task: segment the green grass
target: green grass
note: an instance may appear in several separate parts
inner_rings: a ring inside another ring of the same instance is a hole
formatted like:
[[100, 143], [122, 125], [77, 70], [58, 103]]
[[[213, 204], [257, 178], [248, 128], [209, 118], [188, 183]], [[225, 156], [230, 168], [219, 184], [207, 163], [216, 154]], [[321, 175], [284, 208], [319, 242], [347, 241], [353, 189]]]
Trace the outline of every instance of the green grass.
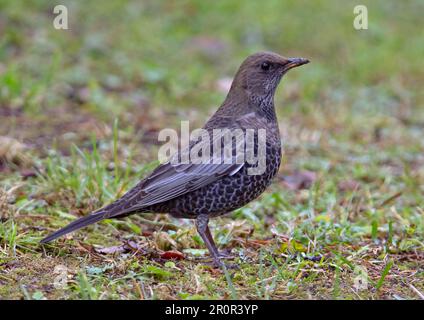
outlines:
[[[363, 1], [369, 11], [369, 31], [353, 30], [353, 1], [272, 1], [260, 2], [216, 1], [154, 1], [62, 2], [68, 6], [70, 30], [54, 30], [51, 1], [17, 1], [0, 3], [0, 298], [25, 299], [303, 299], [419, 299], [424, 291], [424, 160], [423, 156], [424, 110], [423, 79], [424, 31], [421, 14], [424, 8], [422, 1]], [[275, 99], [285, 151], [282, 167], [273, 185], [258, 200], [232, 214], [212, 221], [213, 232], [218, 246], [234, 255], [239, 269], [215, 270], [206, 264], [208, 254], [192, 222], [153, 214], [101, 222], [41, 248], [37, 242], [49, 233], [119, 197], [157, 165], [157, 135], [160, 128], [179, 128], [181, 120], [190, 120], [190, 129], [199, 127], [224, 99], [226, 93], [217, 82], [232, 76], [245, 56], [258, 50], [271, 50], [287, 56], [303, 56], [312, 63], [289, 73], [282, 81]], [[172, 261], [161, 257], [169, 249], [184, 253], [184, 259]], [[66, 269], [66, 286], [56, 287], [58, 266]]]

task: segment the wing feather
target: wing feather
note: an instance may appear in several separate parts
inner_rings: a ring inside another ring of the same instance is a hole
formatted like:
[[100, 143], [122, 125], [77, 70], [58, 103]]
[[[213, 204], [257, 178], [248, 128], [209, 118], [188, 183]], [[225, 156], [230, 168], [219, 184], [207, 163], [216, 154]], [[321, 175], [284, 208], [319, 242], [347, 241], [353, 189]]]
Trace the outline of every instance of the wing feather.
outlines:
[[[206, 163], [179, 163], [176, 160], [179, 155], [175, 154], [168, 162], [161, 165], [148, 177], [144, 180], [142, 185], [139, 185], [139, 192], [129, 192], [129, 197], [123, 197], [122, 200], [126, 203], [130, 203], [134, 200], [134, 205], [124, 209], [123, 213], [140, 210], [139, 209], [170, 200], [207, 185], [227, 175], [234, 175], [243, 167], [245, 163], [237, 160], [233, 152], [230, 156], [230, 161], [224, 161], [220, 158], [216, 161], [221, 155], [212, 154], [210, 160]], [[211, 141], [202, 142], [213, 146], [217, 139], [221, 139], [222, 148], [224, 142], [221, 136], [214, 137]], [[244, 149], [244, 140], [236, 139], [236, 143], [233, 146], [233, 150], [240, 147], [241, 142]], [[192, 145], [191, 145], [181, 152], [190, 152]]]

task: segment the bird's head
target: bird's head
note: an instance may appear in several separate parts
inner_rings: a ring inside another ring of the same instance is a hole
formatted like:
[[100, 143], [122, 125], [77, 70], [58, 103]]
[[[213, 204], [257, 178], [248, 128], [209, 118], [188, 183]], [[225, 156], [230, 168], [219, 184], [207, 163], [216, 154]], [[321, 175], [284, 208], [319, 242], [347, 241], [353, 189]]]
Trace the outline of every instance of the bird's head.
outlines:
[[293, 68], [310, 62], [309, 60], [302, 58], [287, 58], [271, 52], [260, 52], [251, 55], [244, 60], [237, 73], [234, 79], [230, 92], [234, 89], [234, 91], [242, 90], [247, 94], [250, 99], [260, 101], [272, 100], [276, 89], [283, 75], [289, 70]]

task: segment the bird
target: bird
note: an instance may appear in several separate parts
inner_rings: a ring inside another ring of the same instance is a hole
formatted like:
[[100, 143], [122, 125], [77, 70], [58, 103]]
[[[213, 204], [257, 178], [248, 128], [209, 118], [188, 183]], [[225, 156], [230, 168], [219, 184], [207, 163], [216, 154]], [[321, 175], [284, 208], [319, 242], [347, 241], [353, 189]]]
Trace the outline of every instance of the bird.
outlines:
[[[105, 219], [126, 217], [132, 214], [155, 213], [166, 213], [177, 218], [194, 219], [197, 231], [203, 240], [212, 258], [213, 264], [218, 267], [223, 265], [221, 258], [226, 257], [218, 251], [208, 224], [211, 218], [224, 215], [244, 206], [261, 195], [271, 183], [278, 171], [281, 163], [282, 153], [280, 134], [274, 103], [275, 92], [283, 76], [291, 69], [309, 63], [307, 58], [287, 58], [273, 52], [257, 52], [247, 57], [242, 63], [234, 77], [229, 91], [223, 103], [205, 124], [202, 129], [211, 134], [216, 130], [238, 131], [244, 134], [250, 129], [254, 132], [251, 145], [253, 152], [258, 153], [260, 149], [264, 150], [263, 168], [259, 170], [259, 164], [237, 158], [237, 141], [231, 137], [230, 153], [226, 161], [212, 161], [199, 163], [194, 161], [180, 162], [183, 155], [188, 153], [197, 145], [192, 140], [182, 152], [173, 155], [168, 162], [161, 163], [153, 171], [117, 200], [95, 211], [72, 222], [63, 228], [49, 235], [39, 242], [43, 244], [76, 230]], [[222, 135], [218, 138], [214, 137], [205, 143], [211, 145], [217, 143], [225, 147]], [[262, 129], [266, 137], [261, 140], [258, 133]], [[243, 146], [242, 150], [247, 153], [247, 147]]]

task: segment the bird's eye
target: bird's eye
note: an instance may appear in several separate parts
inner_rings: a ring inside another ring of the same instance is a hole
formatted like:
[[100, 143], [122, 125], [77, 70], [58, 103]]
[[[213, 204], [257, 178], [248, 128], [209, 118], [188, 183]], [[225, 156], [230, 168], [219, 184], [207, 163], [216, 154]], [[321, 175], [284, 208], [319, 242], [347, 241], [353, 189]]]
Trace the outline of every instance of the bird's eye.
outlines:
[[261, 65], [261, 69], [265, 71], [268, 71], [269, 70], [271, 65], [269, 65], [271, 64], [267, 62], [263, 62]]

